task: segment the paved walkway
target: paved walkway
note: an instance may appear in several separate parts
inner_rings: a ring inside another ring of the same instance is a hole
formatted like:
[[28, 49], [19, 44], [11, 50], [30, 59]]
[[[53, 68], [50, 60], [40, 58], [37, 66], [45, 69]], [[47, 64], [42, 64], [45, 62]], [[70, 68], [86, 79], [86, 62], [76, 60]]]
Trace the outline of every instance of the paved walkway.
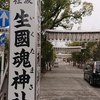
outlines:
[[100, 88], [95, 88], [90, 86], [83, 78], [83, 70], [76, 67], [70, 66], [72, 65], [64, 64], [64, 63], [59, 65], [61, 66], [58, 68], [53, 68], [52, 71], [50, 71], [43, 75], [43, 78], [41, 80], [41, 89], [40, 100], [100, 100]]

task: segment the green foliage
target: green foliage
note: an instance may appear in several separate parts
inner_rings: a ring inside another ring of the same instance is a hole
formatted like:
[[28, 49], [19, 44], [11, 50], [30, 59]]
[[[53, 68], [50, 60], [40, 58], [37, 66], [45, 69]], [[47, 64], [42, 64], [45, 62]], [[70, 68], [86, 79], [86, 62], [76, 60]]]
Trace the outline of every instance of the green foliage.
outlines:
[[4, 55], [5, 59], [4, 57], [5, 64], [7, 62], [9, 55], [9, 39], [7, 38], [5, 38], [5, 51]]
[[72, 54], [72, 58], [74, 62], [78, 62], [79, 63], [83, 61], [83, 56], [82, 52], [73, 52]]
[[7, 38], [5, 38], [5, 50], [9, 50], [9, 39]]
[[42, 55], [41, 64], [41, 72], [45, 72], [46, 68], [45, 70], [45, 65], [48, 61], [49, 63], [53, 61], [55, 56], [53, 48], [53, 46], [50, 42], [45, 40], [46, 39], [42, 39], [41, 46], [41, 57]]
[[9, 10], [10, 4], [10, 0], [0, 0], [0, 8], [5, 10]]
[[[41, 7], [41, 9], [42, 13], [41, 11], [42, 19], [41, 25], [42, 27], [42, 31], [46, 29], [52, 29], [56, 27], [60, 26], [67, 29], [71, 29], [73, 25], [73, 21], [75, 23], [81, 23], [82, 21], [82, 17], [91, 15], [93, 10], [93, 6], [92, 3], [87, 2], [81, 3], [81, 0], [48, 0], [50, 1], [46, 0], [42, 0]], [[74, 7], [77, 7], [78, 6], [81, 5], [81, 8], [80, 9], [75, 11], [74, 9], [73, 11]]]
[[93, 59], [94, 60], [96, 60], [94, 61], [99, 60], [100, 62], [100, 42], [99, 42], [95, 44], [92, 50], [93, 50], [93, 55], [92, 53]]
[[41, 52], [41, 56], [42, 54], [43, 59], [45, 62], [49, 62], [53, 60], [54, 54], [53, 50], [53, 46], [50, 42], [46, 41], [42, 44]]
[[73, 43], [69, 43], [68, 46], [81, 46], [83, 44], [80, 42], [71, 42]]
[[72, 53], [72, 57], [73, 61], [78, 62], [78, 63], [83, 62], [83, 63], [87, 61], [88, 59], [92, 58], [92, 51], [91, 51], [93, 47], [94, 45], [95, 47], [96, 42], [87, 42], [89, 43], [84, 42], [80, 43], [81, 42], [74, 42], [68, 45], [73, 46], [82, 46], [83, 50], [82, 48], [81, 52], [76, 52]]
[[74, 42], [68, 45], [71, 46], [81, 46], [84, 48], [80, 51], [82, 52], [76, 52], [72, 53], [72, 58], [74, 62], [76, 62], [80, 63], [80, 62], [84, 63], [88, 60], [92, 58], [94, 60], [100, 60], [100, 52], [99, 54], [100, 50], [100, 43], [94, 42], [86, 42], [88, 43], [84, 42], [79, 43], [81, 42]]

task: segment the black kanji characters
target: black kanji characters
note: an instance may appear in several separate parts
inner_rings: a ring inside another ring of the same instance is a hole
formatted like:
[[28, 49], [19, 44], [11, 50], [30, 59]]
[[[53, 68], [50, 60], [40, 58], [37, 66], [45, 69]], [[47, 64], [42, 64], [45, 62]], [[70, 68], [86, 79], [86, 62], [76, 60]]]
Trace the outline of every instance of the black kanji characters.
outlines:
[[[22, 91], [21, 90], [22, 95], [22, 99], [21, 100], [27, 100], [25, 98], [26, 94], [27, 93], [25, 93]], [[20, 99], [17, 98], [19, 97], [18, 93], [15, 92], [14, 95], [15, 93], [16, 98], [12, 100], [20, 100]]]
[[15, 31], [15, 45], [16, 47], [25, 46], [29, 47], [30, 45], [30, 41], [29, 43], [30, 37], [29, 39], [30, 36], [30, 34], [29, 30], [18, 30], [20, 31]]
[[28, 3], [32, 4], [31, 0], [25, 0], [24, 3], [26, 4], [30, 4]]
[[[31, 25], [30, 24], [25, 24], [25, 22], [28, 22], [28, 19], [25, 19], [26, 17], [29, 17], [29, 15], [28, 14], [24, 14], [25, 12], [23, 9], [20, 9], [21, 10], [21, 15], [18, 12], [15, 17], [14, 20], [18, 20], [17, 23], [18, 23], [18, 25], [15, 25], [16, 28], [23, 27], [23, 26], [31, 27]], [[20, 20], [18, 20], [19, 18]], [[19, 23], [20, 23], [20, 24]]]
[[12, 1], [16, 4], [22, 4], [22, 0], [14, 0]]
[[[24, 4], [33, 4], [32, 0], [24, 0]], [[12, 1], [16, 4], [22, 4], [22, 0], [14, 0]]]
[[27, 68], [30, 67], [31, 67], [31, 65], [29, 59], [29, 52], [26, 52], [25, 49], [21, 49], [23, 50], [19, 53], [20, 52], [13, 53], [17, 56], [13, 57], [14, 61], [13, 64], [16, 65], [17, 64], [16, 68], [17, 66], [18, 68], [23, 61], [23, 66]]
[[28, 85], [30, 78], [30, 77], [27, 73], [26, 75], [26, 70], [23, 69], [23, 74], [19, 75], [20, 74], [16, 71], [15, 70], [16, 77], [13, 78], [14, 81], [13, 82], [11, 85], [12, 87], [14, 84], [15, 88], [16, 89], [17, 89], [17, 85], [20, 84], [24, 85], [23, 86], [23, 90], [25, 87], [26, 82]]

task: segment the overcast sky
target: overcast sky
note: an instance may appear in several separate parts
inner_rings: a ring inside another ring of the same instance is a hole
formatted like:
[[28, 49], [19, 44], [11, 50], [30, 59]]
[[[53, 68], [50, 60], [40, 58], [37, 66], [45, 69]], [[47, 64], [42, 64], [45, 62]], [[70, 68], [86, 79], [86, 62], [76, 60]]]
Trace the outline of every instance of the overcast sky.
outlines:
[[92, 15], [87, 17], [84, 17], [81, 25], [74, 25], [74, 26], [73, 30], [77, 30], [77, 27], [80, 26], [81, 26], [81, 30], [100, 30], [100, 0], [81, 0], [84, 1], [91, 2], [93, 5], [94, 9]]

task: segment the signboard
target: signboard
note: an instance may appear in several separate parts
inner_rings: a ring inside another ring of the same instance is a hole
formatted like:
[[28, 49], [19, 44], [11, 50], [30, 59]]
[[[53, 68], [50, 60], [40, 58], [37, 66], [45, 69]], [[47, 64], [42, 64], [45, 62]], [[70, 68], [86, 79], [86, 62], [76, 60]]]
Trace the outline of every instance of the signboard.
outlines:
[[5, 42], [5, 33], [4, 33], [0, 35], [0, 45], [4, 44]]
[[0, 10], [0, 25], [1, 27], [5, 27], [9, 26], [9, 11], [5, 10]]
[[0, 29], [0, 33], [6, 32], [4, 33], [9, 33], [9, 28], [5, 28], [1, 27]]
[[8, 96], [8, 100], [40, 100], [39, 95], [40, 83], [40, 52], [41, 48], [40, 43], [41, 39], [40, 36], [40, 30], [41, 32], [39, 25], [41, 24], [40, 21], [40, 12], [37, 12], [38, 4], [40, 0], [32, 0], [24, 1], [26, 0], [18, 1], [14, 1], [10, 0], [10, 22], [11, 24], [10, 29], [10, 53], [9, 72], [9, 79]]

